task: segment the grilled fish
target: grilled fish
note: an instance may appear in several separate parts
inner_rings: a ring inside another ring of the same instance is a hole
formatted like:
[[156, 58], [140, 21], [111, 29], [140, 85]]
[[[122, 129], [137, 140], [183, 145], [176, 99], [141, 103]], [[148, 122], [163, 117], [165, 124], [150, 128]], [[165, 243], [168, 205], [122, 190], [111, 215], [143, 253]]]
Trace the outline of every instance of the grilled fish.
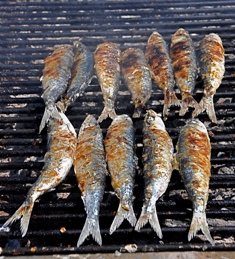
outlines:
[[101, 201], [102, 201], [105, 188], [105, 179], [107, 174], [108, 174], [106, 166], [102, 131], [94, 116], [88, 115], [84, 121], [81, 127], [79, 132], [76, 152], [74, 164], [74, 169], [78, 184], [79, 188], [80, 188], [87, 216], [85, 223], [77, 243], [78, 247], [83, 243], [87, 236], [91, 234], [95, 241], [100, 245], [102, 245], [102, 240], [100, 232], [99, 221], [99, 213]]
[[221, 83], [225, 70], [225, 65], [224, 50], [221, 38], [216, 34], [212, 33], [205, 36], [202, 40], [200, 44], [200, 67], [202, 78], [204, 82], [204, 95], [202, 99], [199, 104], [200, 108], [193, 111], [193, 116], [197, 115], [205, 110], [209, 117], [212, 122], [217, 123], [217, 119], [215, 114], [213, 101], [213, 97]]
[[105, 42], [98, 45], [94, 53], [95, 67], [96, 74], [103, 94], [104, 104], [104, 108], [101, 114], [98, 119], [98, 122], [101, 122], [109, 116], [112, 120], [117, 116], [115, 111], [115, 107], [114, 107], [116, 99], [120, 84], [120, 64], [121, 52], [118, 45], [114, 43], [110, 42]]
[[35, 201], [39, 196], [52, 189], [62, 182], [69, 172], [72, 166], [74, 158], [76, 147], [77, 140], [76, 137], [76, 133], [72, 125], [68, 119], [63, 113], [59, 112], [55, 106], [51, 109], [51, 116], [48, 122], [48, 150], [44, 157], [44, 166], [42, 170], [41, 174], [37, 180], [28, 192], [26, 199], [19, 209], [15, 212], [11, 218], [6, 221], [3, 227], [5, 227], [17, 220], [21, 218], [21, 231], [22, 237], [26, 235], [31, 215]]
[[211, 149], [210, 140], [208, 135], [207, 130], [203, 123], [196, 119], [193, 119], [188, 121], [186, 125], [181, 129], [177, 144], [176, 151], [177, 149], [176, 157], [176, 161], [178, 165], [180, 173], [189, 196], [189, 198], [193, 204], [193, 216], [188, 236], [189, 241], [196, 235], [197, 231], [201, 229], [203, 233], [211, 244], [214, 245], [214, 242], [210, 234], [207, 223], [205, 210], [208, 198], [209, 179], [211, 174], [210, 171], [211, 163], [210, 165]]
[[88, 86], [93, 76], [94, 61], [93, 54], [87, 47], [80, 42], [76, 41], [75, 43], [74, 41], [74, 52], [73, 65], [71, 71], [71, 78], [70, 78], [66, 92], [61, 100], [62, 101], [57, 102], [57, 107], [59, 107], [61, 111], [65, 112], [70, 104], [72, 104], [77, 98], [78, 97], [83, 94], [83, 93]]
[[128, 220], [133, 227], [136, 222], [136, 218], [133, 209], [132, 201], [133, 197], [134, 181], [136, 165], [136, 160], [134, 152], [134, 131], [133, 124], [131, 119], [128, 115], [124, 114], [123, 115], [117, 116], [109, 127], [104, 141], [105, 148], [106, 154], [106, 159], [110, 175], [111, 175], [111, 183], [117, 195], [120, 200], [118, 211], [114, 219], [110, 228], [110, 235], [120, 226], [124, 219]]
[[182, 116], [186, 113], [189, 107], [198, 108], [198, 104], [192, 96], [195, 86], [197, 75], [197, 71], [196, 56], [194, 46], [191, 38], [189, 34], [184, 29], [180, 28], [176, 32], [171, 39], [170, 54], [172, 62], [172, 66], [174, 73], [176, 84], [180, 90], [182, 98], [182, 103], [179, 115]]
[[145, 198], [140, 217], [136, 223], [135, 230], [139, 231], [148, 221], [152, 227], [159, 237], [162, 238], [162, 233], [161, 228], [159, 223], [155, 204], [158, 199], [163, 195], [167, 188], [170, 180], [173, 168], [173, 155], [174, 149], [172, 141], [169, 135], [166, 130], [163, 122], [159, 115], [152, 110], [148, 110], [145, 116], [144, 122], [143, 135], [143, 154], [142, 159], [144, 167], [143, 169], [144, 173], [145, 181]]
[[166, 43], [162, 37], [158, 32], [153, 32], [148, 40], [147, 46], [146, 47], [145, 56], [148, 63], [152, 72], [152, 78], [154, 81], [163, 92], [164, 94], [163, 118], [167, 120], [168, 113], [168, 109], [173, 105], [180, 106], [180, 103], [174, 92], [174, 84], [175, 86], [174, 76], [171, 64], [171, 61], [168, 52]]
[[43, 91], [42, 97], [44, 101], [46, 106], [41, 123], [39, 129], [40, 133], [44, 127], [49, 119], [56, 101], [61, 97], [66, 90], [69, 79], [71, 75], [71, 69], [73, 62], [73, 49], [72, 45], [62, 45], [56, 49], [52, 54], [45, 59], [45, 65], [43, 71], [43, 75], [41, 78], [42, 83]]
[[152, 86], [151, 76], [149, 68], [143, 52], [143, 51], [137, 48], [128, 48], [122, 53], [121, 62], [122, 60], [121, 66], [122, 74], [124, 81], [128, 88], [131, 93], [135, 108], [133, 116], [135, 118], [141, 117], [143, 108], [144, 108], [147, 102], [151, 96]]

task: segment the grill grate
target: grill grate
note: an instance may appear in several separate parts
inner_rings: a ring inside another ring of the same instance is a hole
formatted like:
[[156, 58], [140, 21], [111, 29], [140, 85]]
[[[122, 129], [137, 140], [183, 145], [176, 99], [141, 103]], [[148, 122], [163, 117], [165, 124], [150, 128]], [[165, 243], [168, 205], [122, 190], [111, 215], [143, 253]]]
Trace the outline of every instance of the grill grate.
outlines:
[[[121, 252], [126, 252], [125, 244], [137, 244], [137, 251], [219, 250], [234, 250], [235, 214], [235, 177], [234, 173], [235, 163], [235, 127], [234, 123], [235, 111], [235, 80], [234, 76], [235, 60], [234, 50], [235, 40], [235, 5], [233, 0], [221, 1], [178, 1], [169, 0], [159, 1], [64, 1], [0, 1], [1, 26], [0, 31], [0, 68], [1, 72], [0, 91], [0, 224], [4, 223], [22, 203], [28, 190], [37, 178], [43, 165], [43, 159], [46, 149], [46, 130], [38, 134], [39, 125], [44, 109], [39, 80], [43, 67], [43, 59], [51, 53], [54, 45], [69, 43], [78, 38], [93, 51], [100, 42], [109, 41], [119, 43], [122, 50], [130, 46], [139, 47], [144, 50], [148, 38], [154, 29], [162, 34], [169, 45], [171, 35], [181, 26], [189, 31], [197, 47], [204, 34], [212, 32], [218, 33], [223, 40], [226, 58], [226, 71], [223, 81], [214, 98], [216, 114], [221, 124], [213, 126], [204, 113], [198, 117], [206, 124], [210, 134], [212, 147], [212, 163], [209, 199], [207, 209], [207, 215], [211, 233], [217, 244], [212, 248], [200, 233], [189, 243], [186, 238], [192, 215], [192, 205], [188, 199], [178, 172], [174, 171], [171, 181], [166, 193], [157, 203], [158, 214], [163, 233], [163, 240], [159, 240], [148, 224], [140, 233], [135, 232], [126, 221], [111, 237], [108, 232], [118, 205], [118, 200], [114, 195], [108, 177], [105, 195], [101, 206], [100, 223], [103, 245], [101, 248], [89, 237], [80, 248], [76, 248], [76, 243], [85, 220], [85, 211], [72, 169], [64, 182], [53, 191], [41, 196], [33, 211], [27, 235], [22, 239], [19, 229], [19, 222], [13, 224], [10, 232], [0, 232], [0, 250], [3, 255], [70, 253]], [[67, 115], [77, 131], [88, 113], [95, 113], [97, 118], [103, 109], [102, 96], [97, 79], [93, 79], [85, 94], [68, 108]], [[166, 126], [175, 144], [181, 127], [188, 115], [183, 119], [178, 116], [178, 109], [171, 108], [169, 118], [166, 122]], [[116, 105], [118, 114], [126, 113], [131, 115], [133, 111], [130, 95], [125, 86], [121, 85]], [[143, 196], [143, 181], [140, 162], [140, 173], [136, 178], [134, 209], [138, 217], [141, 211]], [[154, 91], [148, 105], [156, 111], [161, 113], [163, 96], [160, 90], [154, 86]], [[137, 154], [140, 160], [142, 149], [142, 120], [134, 120], [136, 131]], [[202, 93], [202, 85], [198, 79], [195, 91], [195, 99], [200, 100]], [[104, 134], [112, 120], [106, 120], [101, 124]], [[66, 230], [63, 234], [60, 230], [63, 226]]]

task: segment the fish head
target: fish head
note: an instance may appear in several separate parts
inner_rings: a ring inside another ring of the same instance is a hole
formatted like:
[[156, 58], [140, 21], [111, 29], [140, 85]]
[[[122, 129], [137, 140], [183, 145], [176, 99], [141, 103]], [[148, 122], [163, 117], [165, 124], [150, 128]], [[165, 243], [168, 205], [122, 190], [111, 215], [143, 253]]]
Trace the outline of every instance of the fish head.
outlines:
[[162, 119], [160, 114], [158, 114], [154, 111], [151, 109], [149, 110], [147, 110], [145, 116], [144, 120], [146, 124], [152, 125], [157, 128], [164, 130], [165, 130], [165, 125]]

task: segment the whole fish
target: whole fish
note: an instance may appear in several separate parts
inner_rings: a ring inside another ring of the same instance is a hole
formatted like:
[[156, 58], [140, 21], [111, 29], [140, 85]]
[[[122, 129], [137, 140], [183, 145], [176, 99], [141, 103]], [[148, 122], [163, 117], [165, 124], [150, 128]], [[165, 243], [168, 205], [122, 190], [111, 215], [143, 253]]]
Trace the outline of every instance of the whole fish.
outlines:
[[72, 104], [77, 98], [78, 97], [83, 94], [83, 93], [88, 86], [93, 76], [94, 65], [94, 61], [93, 54], [85, 45], [78, 41], [74, 41], [74, 52], [73, 65], [71, 71], [71, 77], [69, 81], [67, 89], [61, 100], [62, 101], [57, 102], [57, 106], [64, 112], [67, 110], [68, 106]]
[[174, 73], [176, 84], [180, 90], [182, 98], [182, 105], [180, 110], [179, 115], [182, 116], [186, 113], [189, 107], [198, 108], [198, 104], [192, 96], [195, 86], [198, 70], [197, 72], [196, 56], [194, 47], [193, 42], [189, 34], [184, 29], [180, 28], [176, 32], [171, 39], [170, 54], [172, 62], [172, 66]]
[[149, 65], [152, 72], [152, 78], [154, 81], [163, 92], [164, 94], [163, 118], [167, 120], [168, 113], [168, 109], [173, 105], [180, 106], [180, 103], [174, 92], [174, 86], [175, 84], [173, 70], [171, 65], [171, 61], [169, 56], [167, 46], [165, 41], [161, 35], [157, 32], [153, 32], [149, 38], [146, 48], [145, 55], [147, 61]]
[[152, 227], [159, 237], [162, 238], [162, 233], [161, 228], [159, 223], [155, 204], [158, 199], [163, 195], [167, 188], [170, 180], [173, 168], [173, 162], [174, 160], [173, 155], [174, 149], [172, 141], [169, 135], [166, 130], [165, 126], [160, 116], [152, 110], [148, 110], [145, 116], [144, 122], [143, 133], [143, 152], [142, 159], [144, 168], [143, 168], [145, 180], [145, 197], [140, 218], [139, 218], [135, 227], [135, 230], [139, 231], [148, 221]]
[[103, 94], [104, 104], [104, 108], [99, 118], [98, 117], [98, 122], [101, 122], [109, 116], [112, 120], [117, 116], [115, 110], [115, 103], [119, 88], [120, 84], [120, 66], [121, 52], [118, 45], [114, 43], [110, 42], [105, 42], [98, 45], [94, 53], [95, 67], [96, 74]]
[[224, 50], [221, 38], [216, 34], [212, 33], [205, 36], [202, 40], [200, 44], [200, 70], [203, 82], [204, 91], [204, 95], [202, 99], [199, 104], [200, 108], [193, 111], [193, 116], [197, 115], [205, 110], [209, 117], [212, 122], [217, 123], [217, 119], [215, 114], [213, 101], [213, 97], [220, 85], [225, 71], [225, 65]]
[[77, 140], [76, 137], [76, 133], [72, 125], [68, 119], [63, 113], [59, 112], [55, 106], [51, 109], [51, 116], [48, 122], [48, 150], [44, 157], [44, 165], [41, 174], [37, 180], [30, 189], [27, 194], [26, 200], [24, 202], [20, 207], [13, 215], [13, 216], [4, 223], [3, 227], [5, 227], [17, 220], [21, 218], [21, 231], [22, 237], [26, 235], [31, 215], [35, 201], [39, 196], [52, 189], [61, 183], [68, 174], [73, 163], [76, 147]]
[[151, 76], [149, 68], [146, 59], [142, 50], [138, 48], [128, 48], [122, 53], [121, 62], [122, 60], [121, 66], [122, 74], [124, 81], [132, 95], [132, 100], [134, 104], [135, 108], [133, 116], [134, 118], [138, 118], [142, 116], [142, 111], [151, 96], [152, 86]]
[[136, 222], [136, 218], [133, 209], [133, 197], [134, 181], [136, 165], [136, 159], [134, 151], [134, 131], [133, 124], [131, 119], [128, 115], [124, 114], [123, 115], [117, 116], [109, 127], [104, 141], [105, 148], [106, 154], [106, 159], [110, 175], [111, 175], [111, 183], [114, 190], [120, 201], [117, 213], [114, 219], [110, 228], [110, 235], [120, 226], [124, 219], [128, 220], [133, 227]]
[[188, 236], [189, 241], [196, 235], [197, 231], [201, 229], [203, 233], [211, 244], [214, 245], [214, 242], [210, 234], [207, 223], [205, 210], [208, 198], [209, 180], [211, 174], [210, 171], [211, 165], [210, 161], [211, 155], [211, 149], [210, 140], [208, 135], [207, 130], [203, 123], [196, 119], [193, 119], [188, 121], [186, 125], [181, 129], [177, 144], [176, 151], [177, 149], [176, 157], [176, 161], [178, 165], [180, 173], [189, 196], [189, 198], [193, 204], [193, 216]]
[[74, 164], [74, 169], [78, 184], [81, 191], [82, 198], [87, 216], [85, 223], [77, 243], [78, 247], [83, 243], [87, 236], [91, 234], [95, 241], [100, 245], [102, 245], [102, 240], [100, 232], [99, 221], [99, 217], [100, 205], [102, 201], [105, 188], [105, 179], [108, 174], [106, 166], [105, 157], [105, 153], [103, 143], [103, 138], [102, 131], [98, 123], [93, 115], [88, 115], [84, 121], [80, 129], [78, 137], [77, 146]]
[[43, 91], [42, 97], [44, 101], [46, 106], [41, 123], [39, 129], [40, 133], [45, 126], [50, 117], [56, 102], [63, 94], [66, 90], [69, 79], [71, 75], [71, 69], [73, 62], [73, 49], [72, 45], [61, 45], [49, 56], [45, 60], [45, 65], [43, 70], [43, 74], [41, 78]]

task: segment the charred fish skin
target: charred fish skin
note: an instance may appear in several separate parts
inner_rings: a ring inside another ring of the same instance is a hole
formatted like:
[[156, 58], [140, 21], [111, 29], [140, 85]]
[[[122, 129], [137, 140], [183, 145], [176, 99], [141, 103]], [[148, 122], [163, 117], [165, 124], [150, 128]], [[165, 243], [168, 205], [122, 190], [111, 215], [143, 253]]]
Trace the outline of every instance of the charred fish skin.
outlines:
[[215, 113], [214, 107], [213, 98], [222, 81], [225, 70], [225, 64], [224, 49], [221, 38], [216, 34], [212, 33], [205, 36], [202, 40], [200, 44], [200, 57], [199, 61], [200, 65], [200, 70], [203, 82], [204, 91], [204, 95], [199, 104], [199, 109], [193, 111], [193, 116], [195, 116], [206, 110], [206, 112], [213, 123], [217, 123], [217, 119]]
[[152, 88], [152, 84], [150, 71], [144, 54], [142, 50], [138, 48], [127, 48], [122, 54], [121, 60], [121, 64], [122, 76], [125, 84], [128, 88], [131, 93], [133, 102], [135, 107], [133, 118], [139, 118], [142, 116], [142, 112], [151, 96]]
[[170, 137], [160, 116], [152, 110], [147, 110], [144, 120], [143, 135], [143, 152], [142, 159], [144, 167], [143, 169], [145, 181], [145, 197], [140, 218], [139, 218], [135, 227], [135, 231], [139, 231], [148, 221], [152, 227], [159, 237], [162, 238], [162, 233], [157, 214], [155, 205], [157, 200], [164, 194], [167, 188], [172, 174], [174, 157], [173, 158], [174, 149], [171, 137]]
[[117, 213], [114, 219], [110, 228], [110, 235], [120, 226], [124, 219], [128, 220], [133, 227], [136, 222], [136, 217], [133, 210], [133, 200], [134, 180], [136, 168], [136, 161], [134, 145], [134, 130], [133, 123], [131, 119], [128, 115], [124, 114], [116, 117], [113, 121], [109, 127], [105, 138], [104, 143], [106, 154], [106, 159], [108, 167], [109, 172], [111, 177], [111, 183], [114, 190], [120, 201]]
[[93, 54], [85, 45], [78, 41], [75, 41], [73, 45], [74, 45], [74, 52], [73, 65], [71, 71], [71, 78], [70, 78], [66, 92], [60, 102], [57, 102], [57, 106], [64, 112], [67, 110], [68, 106], [72, 104], [80, 95], [82, 95], [86, 88], [87, 88], [93, 77], [94, 71], [94, 59]]
[[177, 144], [176, 151], [176, 160], [179, 167], [179, 171], [184, 183], [186, 189], [188, 193], [189, 197], [193, 204], [193, 216], [188, 236], [189, 241], [196, 235], [197, 231], [201, 229], [203, 233], [211, 244], [214, 245], [214, 242], [210, 234], [206, 218], [206, 213], [205, 213], [207, 201], [208, 199], [210, 172], [211, 165], [210, 161], [211, 155], [211, 149], [210, 140], [208, 135], [207, 130], [203, 123], [197, 119], [193, 119], [188, 121], [186, 125], [181, 129]]
[[192, 96], [195, 86], [197, 75], [198, 74], [197, 65], [196, 55], [193, 42], [188, 32], [181, 28], [176, 31], [176, 33], [171, 37], [170, 55], [172, 62], [172, 66], [174, 73], [176, 84], [180, 90], [182, 98], [182, 105], [180, 110], [179, 115], [182, 116], [186, 113], [189, 107], [198, 108], [198, 104]]
[[173, 105], [180, 106], [180, 102], [176, 96], [174, 91], [174, 87], [175, 83], [173, 70], [171, 65], [171, 61], [169, 55], [167, 45], [165, 41], [161, 35], [157, 32], [153, 32], [149, 38], [146, 48], [145, 55], [147, 61], [149, 65], [152, 72], [152, 79], [164, 93], [164, 99], [163, 118], [167, 120], [168, 113], [168, 109]]
[[110, 42], [105, 42], [98, 45], [94, 53], [95, 69], [96, 74], [103, 94], [104, 104], [104, 108], [101, 114], [98, 119], [99, 124], [109, 116], [112, 120], [117, 116], [115, 109], [115, 103], [119, 88], [120, 84], [120, 67], [121, 51], [117, 43]]
[[78, 184], [79, 188], [80, 188], [87, 216], [85, 223], [77, 243], [78, 248], [82, 244], [87, 237], [91, 234], [95, 241], [100, 245], [102, 245], [102, 240], [100, 232], [99, 221], [99, 217], [100, 205], [102, 201], [105, 188], [105, 183], [106, 175], [108, 175], [105, 159], [105, 154], [103, 142], [103, 136], [102, 131], [98, 123], [93, 115], [88, 115], [84, 121], [80, 129], [78, 137], [77, 146], [75, 157], [74, 165], [74, 169]]
[[15, 212], [11, 218], [6, 221], [3, 227], [5, 227], [17, 220], [21, 218], [21, 231], [22, 237], [26, 235], [27, 232], [31, 214], [34, 206], [35, 200], [40, 196], [46, 192], [52, 189], [62, 182], [69, 172], [72, 166], [74, 158], [76, 147], [77, 142], [75, 129], [74, 128], [66, 116], [62, 113], [58, 111], [56, 107], [53, 106], [51, 116], [48, 122], [48, 150], [44, 157], [44, 165], [41, 173], [39, 177], [28, 192], [26, 199], [19, 209]]
[[69, 79], [71, 75], [71, 70], [73, 62], [73, 46], [68, 44], [60, 46], [49, 56], [45, 59], [45, 63], [43, 71], [43, 74], [41, 78], [43, 91], [42, 97], [44, 101], [46, 106], [41, 122], [39, 129], [39, 133], [42, 131], [50, 117], [52, 111], [56, 101], [63, 95], [66, 90]]

